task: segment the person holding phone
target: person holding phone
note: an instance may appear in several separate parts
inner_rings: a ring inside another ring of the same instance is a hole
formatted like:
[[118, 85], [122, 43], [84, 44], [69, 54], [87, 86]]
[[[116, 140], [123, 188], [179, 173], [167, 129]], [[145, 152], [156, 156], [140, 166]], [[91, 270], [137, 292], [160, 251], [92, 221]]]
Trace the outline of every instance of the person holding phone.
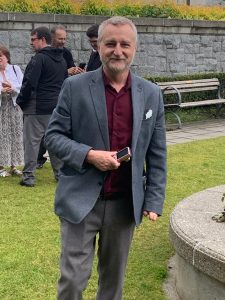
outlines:
[[151, 221], [156, 221], [162, 213], [166, 181], [166, 141], [164, 111], [164, 106], [161, 91], [157, 85], [137, 76], [129, 70], [135, 55], [137, 44], [137, 29], [131, 20], [118, 16], [105, 20], [99, 25], [98, 45], [99, 53], [103, 66], [94, 71], [68, 78], [63, 84], [58, 103], [50, 120], [45, 139], [46, 147], [63, 161], [63, 165], [59, 179], [55, 199], [55, 212], [60, 217], [62, 247], [61, 256], [61, 274], [58, 284], [58, 300], [83, 299], [82, 295], [90, 276], [96, 247], [98, 247], [98, 277], [97, 297], [92, 297], [98, 300], [121, 300], [127, 261], [134, 230], [141, 222], [143, 215]]
[[72, 54], [69, 49], [65, 47], [65, 46], [67, 35], [65, 27], [62, 25], [57, 25], [51, 28], [52, 44], [53, 47], [62, 49], [63, 51], [63, 56], [66, 62], [69, 76], [75, 75], [84, 72], [83, 68], [79, 66], [75, 66]]
[[[10, 54], [9, 50], [5, 46], [0, 46], [0, 177], [6, 177], [12, 175], [22, 175], [22, 172], [16, 167], [24, 164], [23, 155], [23, 116], [22, 112], [20, 108], [16, 103], [16, 98], [20, 90], [23, 78], [22, 72], [19, 66], [15, 65], [11, 65]], [[9, 171], [3, 167], [10, 167]]]

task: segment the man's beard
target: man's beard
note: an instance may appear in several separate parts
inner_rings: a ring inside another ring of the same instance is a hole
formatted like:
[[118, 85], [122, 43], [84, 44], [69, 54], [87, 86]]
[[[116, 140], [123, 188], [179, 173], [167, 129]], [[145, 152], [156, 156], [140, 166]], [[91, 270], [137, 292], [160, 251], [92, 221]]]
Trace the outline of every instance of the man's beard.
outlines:
[[[102, 65], [104, 66], [113, 73], [116, 74], [122, 73], [123, 71], [128, 70], [129, 70], [129, 69], [133, 62], [133, 58], [130, 63], [127, 63], [125, 59], [119, 59], [118, 60], [119, 63], [111, 63], [110, 58], [109, 60], [105, 60], [100, 57], [101, 61], [102, 61]], [[119, 62], [121, 60], [123, 61], [123, 63]]]

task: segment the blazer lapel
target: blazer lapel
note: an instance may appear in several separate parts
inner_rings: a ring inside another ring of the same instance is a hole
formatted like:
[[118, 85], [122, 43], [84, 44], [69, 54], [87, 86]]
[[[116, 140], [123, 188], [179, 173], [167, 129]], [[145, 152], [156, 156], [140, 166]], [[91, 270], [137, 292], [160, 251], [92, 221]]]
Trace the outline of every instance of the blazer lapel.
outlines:
[[141, 83], [136, 79], [134, 75], [132, 75], [132, 97], [133, 117], [133, 123], [132, 142], [132, 153], [134, 153], [136, 148], [137, 141], [140, 130], [143, 117], [144, 113], [144, 97], [143, 95]]
[[97, 71], [96, 71], [89, 85], [91, 93], [92, 99], [94, 105], [95, 111], [99, 125], [100, 132], [105, 145], [105, 150], [110, 150], [109, 136], [108, 129], [108, 124], [107, 111], [105, 94], [105, 90], [103, 81], [102, 76], [102, 68], [101, 68]]

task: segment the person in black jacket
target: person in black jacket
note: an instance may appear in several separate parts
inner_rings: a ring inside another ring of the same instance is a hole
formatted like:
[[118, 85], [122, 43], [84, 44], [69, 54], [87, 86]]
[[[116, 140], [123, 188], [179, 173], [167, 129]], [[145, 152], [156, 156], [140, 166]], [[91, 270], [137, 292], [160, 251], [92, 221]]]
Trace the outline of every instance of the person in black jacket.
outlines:
[[88, 29], [86, 32], [86, 34], [92, 47], [92, 51], [87, 65], [86, 71], [92, 71], [98, 69], [102, 64], [99, 56], [98, 49], [97, 41], [98, 37], [98, 29], [99, 25], [95, 24], [88, 28]]
[[[63, 57], [63, 53], [62, 49], [51, 47], [51, 35], [49, 29], [46, 27], [38, 27], [31, 32], [31, 45], [36, 53], [36, 55], [32, 57], [26, 68], [21, 89], [16, 101], [21, 108], [24, 116], [24, 126], [23, 130], [24, 134], [24, 157], [25, 163], [23, 171], [22, 180], [19, 184], [31, 187], [35, 185], [35, 172], [39, 148], [41, 140], [45, 133], [51, 114], [57, 103], [60, 90], [64, 79], [68, 76], [66, 63]], [[57, 179], [59, 169], [61, 166], [61, 162], [49, 153], [56, 180]]]

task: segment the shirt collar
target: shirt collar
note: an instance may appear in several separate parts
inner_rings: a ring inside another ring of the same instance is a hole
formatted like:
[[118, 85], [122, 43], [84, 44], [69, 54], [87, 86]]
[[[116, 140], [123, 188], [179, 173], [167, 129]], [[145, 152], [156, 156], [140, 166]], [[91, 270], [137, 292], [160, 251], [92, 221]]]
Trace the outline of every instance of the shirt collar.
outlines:
[[[123, 88], [127, 91], [127, 90], [131, 88], [131, 74], [129, 70], [128, 76], [126, 82], [126, 83]], [[103, 80], [105, 88], [107, 86], [111, 86], [109, 78], [108, 78], [103, 69], [102, 68]]]

